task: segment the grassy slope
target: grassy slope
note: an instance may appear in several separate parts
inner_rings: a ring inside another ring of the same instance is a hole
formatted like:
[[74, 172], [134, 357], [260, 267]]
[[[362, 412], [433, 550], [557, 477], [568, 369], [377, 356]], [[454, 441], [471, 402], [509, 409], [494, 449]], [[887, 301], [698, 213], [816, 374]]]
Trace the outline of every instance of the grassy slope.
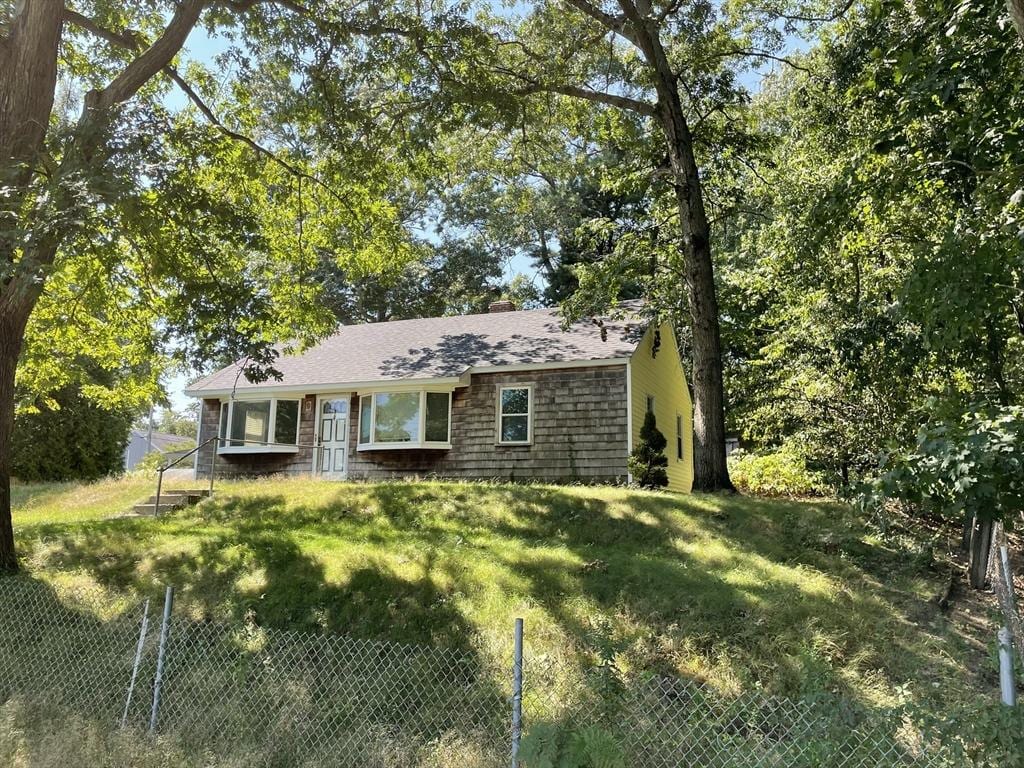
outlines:
[[162, 519], [107, 519], [151, 491], [147, 481], [121, 480], [86, 486], [21, 486], [15, 490], [15, 527], [30, 572], [59, 587], [96, 583], [113, 596], [159, 595], [164, 582], [179, 586], [179, 602], [198, 616], [239, 618], [248, 615], [265, 624], [473, 648], [482, 653], [506, 652], [514, 616], [526, 617], [528, 650], [553, 656], [587, 655], [611, 642], [622, 664], [689, 676], [733, 692], [756, 685], [787, 694], [830, 689], [876, 703], [888, 703], [901, 683], [923, 698], [988, 688], [988, 671], [978, 673], [979, 653], [926, 599], [939, 590], [939, 570], [919, 566], [870, 535], [849, 509], [837, 504], [769, 501], [750, 498], [661, 494], [618, 489], [435, 483], [344, 484], [278, 479], [220, 484], [217, 498]]

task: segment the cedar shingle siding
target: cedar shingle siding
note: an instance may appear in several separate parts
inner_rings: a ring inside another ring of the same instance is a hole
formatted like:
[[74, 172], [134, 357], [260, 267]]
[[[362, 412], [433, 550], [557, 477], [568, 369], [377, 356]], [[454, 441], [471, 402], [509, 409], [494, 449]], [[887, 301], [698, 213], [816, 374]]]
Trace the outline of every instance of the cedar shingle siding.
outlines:
[[[309, 474], [312, 466], [312, 448], [300, 448], [297, 453], [276, 454], [272, 453], [228, 454], [216, 456], [216, 473], [219, 477], [279, 474]], [[315, 439], [314, 426], [316, 395], [308, 395], [300, 402], [299, 417], [299, 444], [307, 446], [313, 445]], [[221, 404], [219, 400], [203, 399], [201, 408], [199, 444], [218, 434]], [[214, 455], [215, 442], [200, 449], [196, 466], [196, 478], [207, 478]]]
[[[452, 448], [447, 450], [408, 450], [356, 451], [359, 404], [353, 396], [350, 412], [348, 478], [373, 479], [414, 475], [477, 479], [601, 482], [625, 481], [626, 475], [627, 440], [626, 371], [624, 364], [534, 371], [472, 374], [470, 386], [455, 389], [452, 401]], [[526, 446], [496, 445], [497, 390], [500, 385], [529, 384], [533, 386], [533, 444]], [[311, 472], [312, 456], [307, 448], [296, 454], [248, 454], [222, 455], [217, 458], [217, 476], [281, 473], [305, 474]], [[203, 400], [200, 441], [217, 434], [220, 404], [217, 400]], [[300, 443], [312, 443], [315, 395], [307, 395], [300, 410]], [[208, 477], [213, 445], [202, 450], [197, 467], [198, 477]]]
[[[459, 478], [599, 482], [625, 481], [626, 475], [627, 440], [626, 371], [625, 365], [472, 375], [471, 386], [454, 390], [452, 405], [452, 449], [446, 450], [350, 451], [349, 478], [375, 479], [413, 474]], [[496, 444], [497, 389], [499, 385], [532, 384], [534, 403], [532, 446], [502, 446]], [[357, 419], [350, 420], [350, 445], [355, 447]]]

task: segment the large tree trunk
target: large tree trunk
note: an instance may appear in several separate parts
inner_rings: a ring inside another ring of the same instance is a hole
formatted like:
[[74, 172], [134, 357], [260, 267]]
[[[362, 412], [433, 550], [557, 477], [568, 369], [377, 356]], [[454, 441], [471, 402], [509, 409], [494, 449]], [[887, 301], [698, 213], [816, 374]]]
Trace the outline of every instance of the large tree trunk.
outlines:
[[[43, 149], [54, 98], [57, 75], [57, 53], [63, 25], [63, 3], [59, 0], [28, 0], [15, 11], [7, 36], [0, 38], [0, 186], [4, 191], [0, 197], [0, 217], [9, 222], [20, 223], [29, 183], [35, 173]], [[17, 570], [17, 562], [13, 533], [10, 491], [11, 443], [15, 406], [14, 388], [16, 369], [28, 316], [41, 290], [40, 281], [30, 276], [36, 253], [26, 251], [25, 238], [8, 224], [6, 236], [0, 236], [0, 267], [2, 274], [0, 285], [0, 570]]]
[[15, 405], [15, 377], [24, 331], [25, 323], [8, 312], [6, 316], [0, 317], [0, 571], [15, 571], [18, 566], [14, 540], [11, 510], [10, 476]]
[[1007, 6], [1013, 23], [1022, 41], [1024, 41], [1024, 0], [1006, 0]]
[[[726, 459], [722, 357], [717, 296], [714, 281], [708, 225], [704, 213], [699, 184], [688, 180], [686, 185], [676, 183], [676, 195], [680, 218], [689, 221], [684, 226], [685, 270], [692, 334], [692, 378], [694, 397], [694, 423], [695, 441], [694, 464], [694, 489], [704, 491], [733, 490]], [[684, 159], [684, 164], [692, 164], [692, 150], [689, 163]]]
[[710, 231], [702, 191], [702, 184], [693, 149], [693, 139], [681, 105], [675, 80], [665, 61], [666, 72], [659, 71], [657, 117], [666, 136], [683, 239], [686, 285], [692, 330], [692, 377], [693, 381], [695, 449], [694, 456], [694, 489], [704, 491], [733, 490], [727, 467], [725, 438], [723, 368], [718, 305], [712, 258]]
[[[661, 43], [659, 23], [648, 0], [617, 0], [631, 28], [620, 30], [643, 54], [650, 68], [657, 99], [654, 114], [665, 136], [682, 233], [686, 287], [691, 318], [695, 448], [694, 455], [694, 489], [703, 491], [734, 490], [729, 475], [726, 459], [722, 357], [718, 306], [711, 249], [710, 228], [703, 199], [702, 184], [693, 148], [693, 138], [680, 100], [678, 78]], [[596, 17], [608, 24], [608, 20], [598, 13]]]

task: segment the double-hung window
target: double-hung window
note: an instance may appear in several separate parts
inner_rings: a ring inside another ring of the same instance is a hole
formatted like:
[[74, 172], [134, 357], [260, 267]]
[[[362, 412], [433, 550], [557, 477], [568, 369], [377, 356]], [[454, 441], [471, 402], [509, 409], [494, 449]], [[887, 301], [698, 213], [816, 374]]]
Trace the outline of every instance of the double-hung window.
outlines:
[[533, 388], [529, 385], [499, 386], [498, 397], [498, 421], [497, 425], [498, 443], [504, 445], [523, 445], [532, 443]]
[[683, 419], [681, 415], [677, 414], [676, 417], [676, 438], [677, 460], [682, 460], [684, 455], [683, 428]]
[[360, 396], [358, 446], [359, 450], [414, 448], [450, 448], [451, 432], [451, 391], [439, 391], [417, 390], [413, 391], [367, 393]]
[[295, 399], [274, 399], [260, 400], [235, 400], [221, 403], [218, 451], [223, 452], [285, 452], [297, 450], [300, 401]]

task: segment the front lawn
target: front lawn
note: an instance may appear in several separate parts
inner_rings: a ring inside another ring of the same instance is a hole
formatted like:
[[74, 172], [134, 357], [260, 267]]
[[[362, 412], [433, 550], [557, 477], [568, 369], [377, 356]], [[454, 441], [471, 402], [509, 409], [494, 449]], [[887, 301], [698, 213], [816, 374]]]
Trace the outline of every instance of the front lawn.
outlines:
[[903, 694], [925, 699], [989, 692], [995, 683], [985, 651], [988, 625], [952, 621], [930, 603], [948, 571], [881, 540], [848, 508], [837, 503], [772, 501], [734, 496], [686, 496], [611, 488], [502, 485], [437, 482], [354, 484], [279, 479], [218, 483], [216, 498], [157, 520], [113, 517], [153, 490], [149, 481], [126, 479], [87, 485], [17, 486], [15, 525], [25, 569], [59, 591], [93, 584], [121, 606], [141, 595], [159, 599], [167, 582], [179, 588], [179, 605], [198, 618], [252, 620], [258, 624], [465, 648], [487, 655], [508, 654], [514, 617], [525, 617], [528, 652], [553, 657], [592, 658], [610, 645], [621, 667], [649, 669], [696, 679], [730, 693], [757, 687], [789, 695], [830, 690], [873, 704], [890, 704]]

